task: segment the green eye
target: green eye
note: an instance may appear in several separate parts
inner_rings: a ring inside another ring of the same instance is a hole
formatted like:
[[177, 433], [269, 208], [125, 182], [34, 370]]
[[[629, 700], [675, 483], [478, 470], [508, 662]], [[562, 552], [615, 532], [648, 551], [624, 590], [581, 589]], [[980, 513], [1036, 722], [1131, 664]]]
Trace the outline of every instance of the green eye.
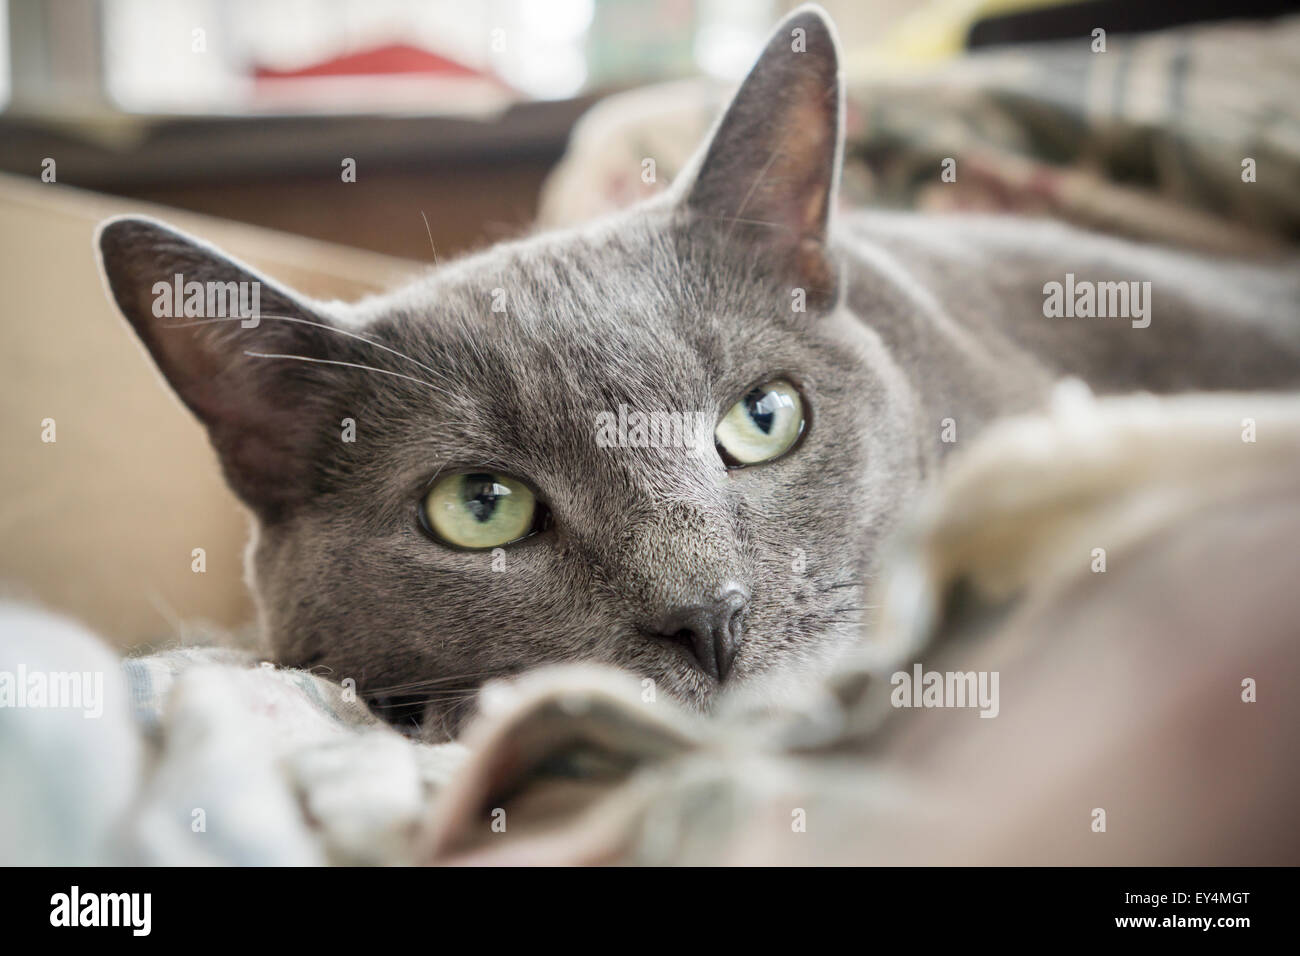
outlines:
[[777, 458], [792, 448], [803, 432], [805, 421], [803, 405], [798, 391], [789, 382], [777, 379], [753, 389], [731, 408], [719, 423], [715, 431], [716, 441], [730, 464], [749, 465]]
[[534, 494], [518, 480], [494, 473], [478, 472], [450, 474], [439, 478], [427, 493], [421, 508], [421, 519], [426, 529], [446, 544], [465, 549], [487, 549], [509, 544], [527, 536], [537, 529], [538, 506]]

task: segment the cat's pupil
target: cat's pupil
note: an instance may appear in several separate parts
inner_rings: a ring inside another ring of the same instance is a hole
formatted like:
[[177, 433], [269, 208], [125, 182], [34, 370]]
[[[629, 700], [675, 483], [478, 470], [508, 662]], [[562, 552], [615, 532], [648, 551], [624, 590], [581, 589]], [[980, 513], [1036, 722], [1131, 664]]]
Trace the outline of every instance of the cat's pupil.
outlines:
[[775, 416], [775, 402], [769, 401], [771, 394], [760, 389], [755, 389], [748, 394], [745, 400], [748, 413], [755, 425], [765, 434], [770, 434]]
[[500, 499], [509, 493], [508, 488], [497, 483], [492, 474], [469, 474], [465, 476], [463, 487], [463, 496], [466, 508], [478, 522], [484, 523], [490, 520]]

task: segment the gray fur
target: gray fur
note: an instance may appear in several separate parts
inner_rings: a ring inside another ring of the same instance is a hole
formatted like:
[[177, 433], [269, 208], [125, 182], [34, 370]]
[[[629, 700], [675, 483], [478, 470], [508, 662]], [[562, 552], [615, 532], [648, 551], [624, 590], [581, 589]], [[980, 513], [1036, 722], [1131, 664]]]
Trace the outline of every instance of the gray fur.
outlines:
[[[1300, 283], [1294, 270], [1212, 262], [1045, 224], [1011, 220], [864, 214], [829, 223], [841, 147], [840, 86], [832, 31], [818, 10], [804, 7], [781, 25], [693, 172], [665, 198], [580, 229], [512, 242], [437, 269], [408, 287], [353, 305], [307, 302], [280, 288], [263, 293], [263, 312], [331, 326], [268, 318], [250, 330], [230, 321], [167, 329], [150, 313], [150, 286], [178, 271], [195, 278], [257, 278], [216, 251], [146, 218], [112, 220], [100, 232], [104, 269], [114, 297], [177, 393], [208, 426], [232, 486], [258, 518], [248, 569], [264, 633], [282, 663], [318, 668], [375, 698], [411, 697], [428, 706], [427, 735], [454, 733], [482, 681], [546, 663], [592, 659], [655, 678], [658, 690], [707, 708], [722, 687], [750, 686], [769, 675], [822, 667], [855, 634], [882, 543], [937, 462], [999, 414], [1035, 406], [1060, 375], [1079, 375], [1100, 390], [1289, 387], [1300, 381]], [[748, 388], [781, 372], [802, 388], [812, 421], [800, 447], [781, 460], [737, 470], [685, 449], [598, 448], [594, 416], [617, 408], [724, 413]], [[502, 471], [530, 482], [554, 514], [554, 527], [505, 550], [505, 571], [492, 570], [492, 553], [448, 550], [421, 532], [415, 513], [424, 489], [439, 471], [460, 466]], [[703, 599], [729, 580], [751, 593], [734, 674], [721, 686], [674, 643], [650, 632], [666, 608]], [[1116, 319], [1045, 319], [1042, 286], [1070, 271], [1084, 278], [1151, 280], [1154, 321], [1143, 330]], [[373, 369], [243, 355], [248, 351], [365, 365]], [[940, 442], [941, 419], [957, 421], [958, 445]], [[807, 53], [790, 52], [792, 28], [807, 30]], [[808, 312], [792, 312], [792, 288], [808, 290]], [[340, 441], [342, 418], [356, 419], [356, 443]], [[491, 312], [495, 289], [504, 290], [505, 313]]]

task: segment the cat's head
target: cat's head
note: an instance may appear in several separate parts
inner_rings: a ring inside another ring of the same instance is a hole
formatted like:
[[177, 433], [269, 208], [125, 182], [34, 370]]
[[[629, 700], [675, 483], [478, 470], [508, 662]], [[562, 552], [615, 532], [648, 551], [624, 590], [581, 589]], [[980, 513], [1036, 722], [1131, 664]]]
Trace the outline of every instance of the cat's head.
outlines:
[[[250, 575], [265, 631], [281, 661], [352, 679], [367, 697], [430, 703], [431, 734], [454, 727], [482, 681], [546, 663], [585, 660], [624, 666], [689, 704], [707, 707], [722, 690], [821, 663], [856, 632], [876, 545], [916, 474], [903, 393], [876, 336], [837, 306], [843, 272], [829, 236], [841, 147], [841, 88], [833, 33], [819, 12], [805, 7], [780, 25], [695, 164], [664, 197], [593, 226], [507, 243], [442, 267], [403, 289], [353, 305], [310, 302], [195, 240], [151, 220], [124, 217], [103, 225], [98, 241], [111, 294], [171, 386], [208, 429], [231, 486], [258, 519]], [[259, 321], [218, 312], [223, 294], [258, 294]]]

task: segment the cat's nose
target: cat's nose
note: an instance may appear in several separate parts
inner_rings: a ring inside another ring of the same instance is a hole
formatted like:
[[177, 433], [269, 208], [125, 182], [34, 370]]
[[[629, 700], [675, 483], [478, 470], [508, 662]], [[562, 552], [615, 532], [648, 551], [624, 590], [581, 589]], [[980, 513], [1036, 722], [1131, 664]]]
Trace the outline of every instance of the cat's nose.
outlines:
[[748, 595], [738, 584], [726, 586], [712, 603], [675, 607], [665, 613], [658, 623], [657, 630], [661, 635], [686, 643], [703, 669], [720, 682], [725, 680], [735, 660], [743, 634], [743, 618], [748, 602]]

